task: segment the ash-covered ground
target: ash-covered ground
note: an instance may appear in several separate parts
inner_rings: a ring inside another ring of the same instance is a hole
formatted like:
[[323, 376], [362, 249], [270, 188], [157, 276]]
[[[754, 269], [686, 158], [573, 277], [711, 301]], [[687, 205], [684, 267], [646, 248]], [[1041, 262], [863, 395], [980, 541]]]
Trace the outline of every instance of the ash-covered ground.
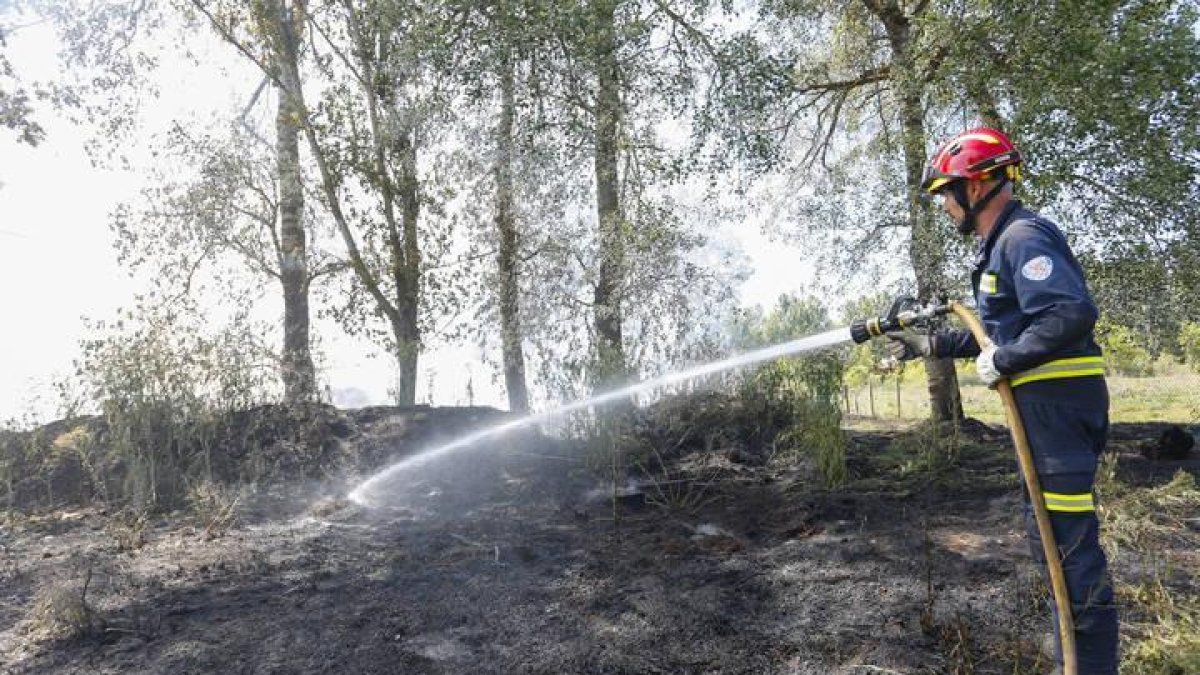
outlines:
[[[133, 524], [96, 507], [48, 511], [36, 517], [7, 518], [0, 571], [0, 662], [7, 673], [758, 673], [1040, 673], [1049, 670], [1039, 645], [1047, 629], [1045, 590], [1030, 563], [1021, 527], [1019, 485], [1004, 431], [977, 425], [963, 443], [958, 467], [944, 471], [907, 469], [904, 449], [915, 442], [908, 432], [850, 433], [849, 483], [826, 490], [804, 457], [746, 459], [746, 450], [712, 443], [660, 456], [661, 466], [623, 467], [615, 491], [595, 453], [534, 437], [457, 454], [452, 461], [403, 477], [370, 509], [349, 502], [327, 485], [278, 489], [239, 504], [239, 520], [214, 525], [180, 513]], [[1119, 427], [1113, 431], [1123, 473], [1149, 486], [1167, 479], [1179, 465], [1196, 472], [1197, 462], [1151, 463], [1136, 453], [1136, 441], [1155, 435], [1156, 427]]]

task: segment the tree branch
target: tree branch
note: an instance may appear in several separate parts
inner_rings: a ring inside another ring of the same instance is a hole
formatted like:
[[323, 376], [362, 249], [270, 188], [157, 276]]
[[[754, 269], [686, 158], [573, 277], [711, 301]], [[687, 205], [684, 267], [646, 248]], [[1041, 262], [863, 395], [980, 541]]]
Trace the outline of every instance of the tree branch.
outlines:
[[700, 43], [706, 52], [715, 60], [718, 58], [718, 51], [713, 44], [708, 36], [688, 22], [687, 19], [670, 8], [668, 4], [663, 0], [655, 0], [655, 5], [671, 19], [671, 21], [683, 29], [687, 34]]
[[221, 37], [236, 48], [262, 71], [266, 77], [282, 88], [282, 84], [278, 76], [269, 65], [261, 60], [224, 25], [211, 13], [202, 0], [191, 0], [191, 4], [209, 20], [211, 26], [219, 33]]
[[797, 90], [801, 94], [819, 92], [840, 91], [847, 90], [886, 80], [890, 77], [890, 65], [886, 65], [864, 71], [854, 78], [843, 80], [836, 80], [820, 83], [812, 83], [804, 85]]

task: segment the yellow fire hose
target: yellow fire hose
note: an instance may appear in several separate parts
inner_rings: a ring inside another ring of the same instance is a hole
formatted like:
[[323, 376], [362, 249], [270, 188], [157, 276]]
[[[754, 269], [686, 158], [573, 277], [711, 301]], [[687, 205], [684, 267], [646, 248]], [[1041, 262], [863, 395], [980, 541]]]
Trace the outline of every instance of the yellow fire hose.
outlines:
[[[1070, 600], [1060, 557], [1049, 515], [1040, 486], [1031, 450], [1011, 386], [1007, 380], [1001, 380], [994, 386], [1003, 402], [1011, 434], [1016, 450], [1019, 467], [1034, 513], [1047, 564], [1058, 617], [1058, 629], [1062, 647], [1064, 675], [1078, 675], [1076, 656], [1074, 624]], [[974, 313], [958, 302], [951, 302], [948, 307], [969, 329], [982, 349], [991, 344], [981, 323]]]

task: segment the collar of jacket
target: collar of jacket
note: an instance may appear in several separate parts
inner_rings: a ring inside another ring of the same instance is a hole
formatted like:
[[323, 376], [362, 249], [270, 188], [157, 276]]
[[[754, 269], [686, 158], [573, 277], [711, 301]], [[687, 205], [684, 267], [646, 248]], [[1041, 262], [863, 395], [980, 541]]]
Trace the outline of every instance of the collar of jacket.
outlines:
[[1013, 198], [1009, 201], [998, 215], [995, 224], [987, 236], [981, 243], [977, 252], [976, 261], [977, 268], [982, 268], [987, 262], [991, 251], [1003, 232], [1014, 218], [1017, 211], [1022, 208], [1021, 200]]

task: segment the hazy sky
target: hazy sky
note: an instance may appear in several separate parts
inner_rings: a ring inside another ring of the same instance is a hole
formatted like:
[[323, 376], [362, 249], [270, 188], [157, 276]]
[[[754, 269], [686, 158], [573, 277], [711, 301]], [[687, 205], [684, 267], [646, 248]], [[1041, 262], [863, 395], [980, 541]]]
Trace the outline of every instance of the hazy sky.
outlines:
[[[111, 319], [118, 307], [129, 305], [137, 288], [117, 264], [107, 217], [117, 203], [135, 197], [144, 179], [133, 173], [94, 168], [83, 148], [84, 136], [68, 122], [45, 109], [37, 117], [47, 130], [47, 141], [35, 149], [15, 143], [14, 134], [0, 130], [0, 422], [34, 411], [43, 419], [54, 413], [50, 382], [69, 373], [84, 331], [84, 318]], [[753, 274], [739, 291], [743, 304], [771, 305], [781, 292], [799, 291], [812, 277], [798, 248], [767, 240], [753, 223], [731, 223], [710, 235], [742, 248], [751, 261]], [[329, 363], [326, 379], [333, 390], [362, 389], [371, 403], [385, 403], [387, 389], [393, 378], [392, 364], [371, 345], [342, 336], [333, 326], [318, 326]], [[465, 403], [467, 380], [472, 380], [476, 404], [505, 405], [502, 389], [492, 384], [492, 374], [481, 362], [476, 347], [445, 349], [422, 357], [423, 370], [434, 372], [433, 403], [443, 405]], [[200, 96], [185, 66], [164, 76], [157, 117], [164, 121], [217, 99], [226, 107], [236, 91], [254, 87], [236, 79], [212, 85]], [[55, 77], [57, 44], [48, 25], [24, 29], [10, 37], [7, 53], [17, 72], [30, 81]], [[418, 376], [418, 400], [426, 400], [427, 371]]]

